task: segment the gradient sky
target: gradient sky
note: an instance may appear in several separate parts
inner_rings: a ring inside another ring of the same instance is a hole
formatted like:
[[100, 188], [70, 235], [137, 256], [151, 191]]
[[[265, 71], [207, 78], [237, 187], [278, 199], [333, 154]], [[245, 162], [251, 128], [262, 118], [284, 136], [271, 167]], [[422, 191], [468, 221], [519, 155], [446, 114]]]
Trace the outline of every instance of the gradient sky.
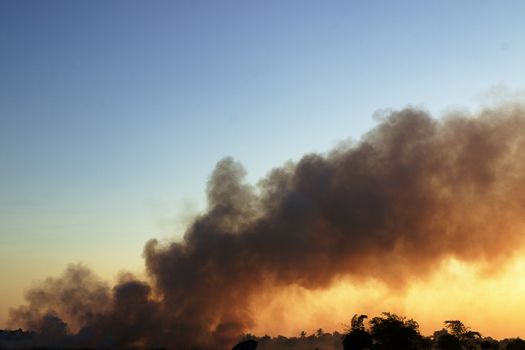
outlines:
[[124, 268], [140, 272], [142, 246], [147, 239], [181, 237], [187, 217], [205, 207], [205, 183], [217, 160], [230, 155], [244, 164], [253, 183], [273, 167], [312, 151], [323, 152], [349, 137], [355, 139], [375, 124], [373, 114], [377, 111], [402, 108], [407, 105], [421, 106], [438, 115], [452, 108], [473, 109], [494, 99], [525, 91], [525, 1], [512, 1], [100, 1], [5, 1], [0, 2], [0, 328], [4, 325], [8, 307], [22, 303], [23, 291], [35, 280], [59, 273], [67, 263], [82, 261], [108, 279]]

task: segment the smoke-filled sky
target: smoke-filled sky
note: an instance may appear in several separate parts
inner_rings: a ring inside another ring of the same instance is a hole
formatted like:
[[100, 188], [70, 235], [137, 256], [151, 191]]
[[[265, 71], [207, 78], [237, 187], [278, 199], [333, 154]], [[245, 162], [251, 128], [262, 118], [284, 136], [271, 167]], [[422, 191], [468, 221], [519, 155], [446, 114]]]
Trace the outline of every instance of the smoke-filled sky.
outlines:
[[[355, 312], [397, 311], [408, 314], [434, 330], [443, 319], [463, 317], [469, 324], [495, 336], [525, 335], [524, 289], [525, 258], [521, 258], [520, 144], [524, 129], [522, 107], [515, 107], [525, 87], [525, 5], [520, 1], [283, 2], [201, 1], [1, 1], [0, 14], [0, 328], [7, 326], [8, 308], [24, 304], [24, 293], [38, 280], [61, 275], [69, 263], [83, 263], [47, 285], [57, 293], [80, 274], [91, 296], [103, 295], [108, 304], [94, 310], [103, 310], [126, 297], [148, 299], [144, 311], [174, 325], [175, 333], [184, 330], [183, 319], [198, 333], [200, 327], [217, 327], [223, 321], [224, 334], [239, 330], [292, 334], [301, 329], [338, 329]], [[64, 316], [73, 331], [88, 323], [93, 331], [111, 322], [112, 313], [100, 322], [84, 315]], [[210, 299], [189, 291], [207, 289], [210, 285], [228, 285]], [[252, 238], [262, 250], [245, 255], [236, 249], [251, 247]], [[244, 314], [258, 305], [268, 305], [254, 317]], [[150, 340], [171, 339], [172, 334], [150, 334]], [[119, 279], [121, 288], [112, 295], [110, 286]], [[18, 320], [38, 322], [19, 311]], [[259, 268], [248, 283], [250, 266]], [[179, 316], [164, 320], [166, 309]], [[122, 269], [138, 276], [118, 275]], [[478, 112], [502, 102], [490, 112]], [[149, 288], [156, 302], [147, 298]], [[221, 311], [207, 306], [221, 304]], [[187, 243], [179, 243], [186, 231]]]

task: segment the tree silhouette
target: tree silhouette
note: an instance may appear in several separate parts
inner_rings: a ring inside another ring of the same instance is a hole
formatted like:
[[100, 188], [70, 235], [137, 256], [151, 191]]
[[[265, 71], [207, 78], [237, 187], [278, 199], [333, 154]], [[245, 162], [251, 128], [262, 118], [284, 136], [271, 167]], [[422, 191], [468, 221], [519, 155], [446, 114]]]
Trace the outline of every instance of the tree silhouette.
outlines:
[[499, 345], [497, 341], [486, 339], [480, 343], [480, 348], [483, 350], [497, 350], [499, 349]]
[[239, 343], [232, 348], [232, 350], [255, 350], [258, 344], [258, 342], [254, 340], [250, 339], [248, 340], [246, 340]]
[[358, 316], [357, 314], [354, 314], [351, 321], [351, 330], [364, 330], [365, 328], [364, 324], [364, 320], [368, 318], [368, 316], [366, 315], [362, 315]]
[[389, 313], [384, 313], [379, 317], [374, 317], [370, 322], [371, 327], [370, 329], [373, 342], [373, 350], [416, 350], [429, 348], [431, 345], [430, 341], [421, 335], [419, 331], [419, 326], [417, 322], [411, 319], [407, 320], [403, 317]]
[[320, 328], [316, 331], [316, 337], [318, 337], [318, 338], [323, 336], [323, 330], [324, 329]]
[[506, 346], [506, 350], [525, 350], [525, 341], [519, 338], [517, 338], [509, 341]]
[[465, 326], [460, 320], [448, 320], [444, 321], [446, 333], [442, 333], [437, 340], [437, 345], [439, 349], [448, 350], [459, 350], [464, 348], [470, 350], [476, 349], [478, 343], [481, 343], [481, 336], [479, 332], [471, 330], [470, 327]]
[[442, 332], [444, 333], [440, 334], [436, 340], [436, 345], [438, 349], [443, 350], [462, 350], [462, 343], [460, 339], [458, 337], [447, 332]]
[[445, 327], [445, 328], [449, 334], [453, 335], [459, 338], [469, 330], [461, 321], [457, 320], [446, 320], [448, 321], [444, 321]]
[[372, 339], [369, 333], [365, 330], [364, 321], [367, 317], [366, 315], [359, 315], [355, 314], [352, 318], [350, 328], [347, 334], [343, 335], [343, 346], [344, 350], [361, 350], [370, 349], [372, 345]]

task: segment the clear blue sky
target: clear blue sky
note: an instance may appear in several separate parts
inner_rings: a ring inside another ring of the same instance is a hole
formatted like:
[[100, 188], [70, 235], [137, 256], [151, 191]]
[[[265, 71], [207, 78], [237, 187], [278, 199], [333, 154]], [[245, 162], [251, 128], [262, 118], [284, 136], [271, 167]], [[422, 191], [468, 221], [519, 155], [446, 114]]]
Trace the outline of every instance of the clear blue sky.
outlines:
[[438, 115], [449, 107], [475, 108], [488, 90], [503, 86], [513, 91], [525, 89], [525, 1], [58, 1], [5, 1], [0, 1], [0, 271], [0, 328], [5, 318], [7, 305], [20, 302], [22, 291], [35, 279], [58, 273], [67, 262], [83, 261], [109, 278], [121, 268], [139, 269], [144, 240], [155, 237], [168, 238], [180, 235], [187, 214], [204, 207], [204, 190], [208, 175], [219, 158], [231, 156], [245, 164], [253, 183], [270, 169], [310, 151], [324, 152], [349, 136], [355, 139], [374, 124], [372, 114], [378, 109], [422, 106]]

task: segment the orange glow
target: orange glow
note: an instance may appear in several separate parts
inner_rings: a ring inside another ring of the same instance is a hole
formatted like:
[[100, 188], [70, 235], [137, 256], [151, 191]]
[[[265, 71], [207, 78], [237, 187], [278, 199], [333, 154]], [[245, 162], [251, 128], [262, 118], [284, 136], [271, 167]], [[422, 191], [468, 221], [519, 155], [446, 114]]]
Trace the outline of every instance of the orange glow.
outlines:
[[374, 280], [354, 285], [348, 280], [336, 282], [328, 291], [309, 291], [296, 286], [284, 289], [272, 295], [266, 295], [255, 303], [264, 307], [253, 307], [258, 315], [258, 324], [250, 331], [256, 334], [269, 334], [298, 335], [302, 329], [311, 334], [319, 328], [329, 332], [337, 330], [342, 332], [354, 313], [363, 313], [373, 317], [384, 311], [394, 312], [414, 319], [419, 322], [423, 334], [430, 335], [435, 331], [442, 328], [444, 319], [460, 319], [467, 325], [487, 336], [498, 338], [525, 336], [525, 255], [520, 255], [498, 273], [484, 274], [481, 268], [452, 259], [444, 262], [436, 273], [428, 279], [413, 281], [405, 290], [392, 292], [384, 285]]

